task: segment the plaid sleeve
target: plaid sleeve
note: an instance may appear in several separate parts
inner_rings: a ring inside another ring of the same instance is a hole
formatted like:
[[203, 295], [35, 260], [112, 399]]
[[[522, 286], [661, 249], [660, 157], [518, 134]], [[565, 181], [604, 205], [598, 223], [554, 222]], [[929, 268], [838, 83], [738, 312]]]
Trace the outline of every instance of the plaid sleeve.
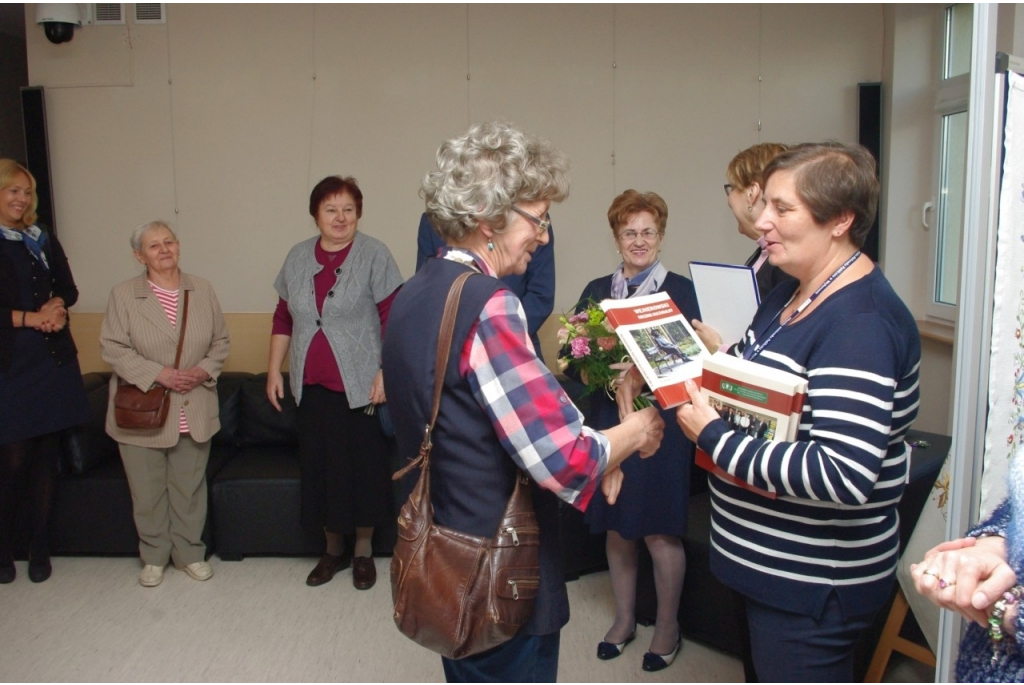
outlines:
[[546, 366], [534, 353], [528, 334], [526, 317], [520, 302], [511, 292], [501, 289], [494, 294], [484, 307], [462, 351], [459, 369], [466, 377], [477, 400], [490, 419], [502, 445], [519, 467], [527, 471], [536, 482], [583, 511], [594, 494], [599, 476], [606, 468], [611, 445], [603, 434], [583, 425], [583, 417]]

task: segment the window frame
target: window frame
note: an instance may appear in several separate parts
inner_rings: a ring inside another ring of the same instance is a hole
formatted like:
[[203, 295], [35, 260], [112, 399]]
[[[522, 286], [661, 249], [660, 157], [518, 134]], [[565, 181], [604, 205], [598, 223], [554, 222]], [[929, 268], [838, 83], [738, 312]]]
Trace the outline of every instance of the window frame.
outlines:
[[[940, 272], [939, 259], [942, 249], [940, 242], [942, 231], [939, 225], [941, 196], [943, 176], [943, 119], [950, 115], [969, 112], [970, 82], [971, 76], [970, 72], [943, 79], [947, 56], [947, 42], [948, 30], [946, 19], [948, 9], [954, 5], [949, 3], [941, 6], [937, 13], [937, 28], [940, 37], [935, 64], [936, 83], [933, 116], [933, 176], [932, 181], [933, 197], [929, 214], [929, 281], [925, 312], [927, 317], [955, 324], [958, 317], [959, 303], [949, 304], [938, 300]], [[961, 265], [957, 263], [956, 290], [959, 296], [961, 276]], [[958, 238], [958, 248], [962, 249], [964, 216], [960, 215], [961, 232]], [[968, 118], [967, 127], [971, 126]]]

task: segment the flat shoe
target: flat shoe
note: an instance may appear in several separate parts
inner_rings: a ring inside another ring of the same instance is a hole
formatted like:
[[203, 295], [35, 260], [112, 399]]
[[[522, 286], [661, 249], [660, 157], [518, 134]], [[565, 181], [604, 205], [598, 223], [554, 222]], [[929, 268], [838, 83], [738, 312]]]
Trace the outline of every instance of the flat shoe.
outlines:
[[150, 565], [148, 564], [143, 567], [139, 577], [139, 583], [145, 587], [154, 587], [159, 585], [163, 581], [164, 566]]
[[28, 569], [29, 579], [34, 583], [40, 583], [49, 579], [52, 573], [52, 567], [49, 554], [45, 552], [37, 557], [30, 552], [29, 558]]
[[353, 563], [353, 585], [356, 589], [365, 590], [372, 588], [376, 580], [376, 570], [372, 557], [355, 557]]
[[183, 570], [193, 579], [199, 581], [203, 581], [207, 580], [213, 576], [213, 570], [211, 565], [204, 561], [199, 561], [185, 566]]
[[677, 655], [681, 645], [681, 635], [674, 649], [669, 654], [661, 655], [649, 651], [644, 654], [642, 665], [643, 670], [649, 672], [654, 672], [662, 670], [666, 668], [672, 664]]
[[347, 568], [351, 565], [351, 554], [347, 552], [339, 556], [324, 553], [316, 567], [311, 571], [306, 580], [307, 585], [313, 587], [319, 586], [331, 581], [336, 573]]
[[16, 567], [12, 560], [8, 565], [0, 566], [0, 584], [7, 584], [13, 582], [16, 577]]
[[29, 560], [28, 572], [29, 578], [33, 583], [40, 583], [49, 579], [52, 573], [52, 565], [48, 558], [41, 561]]
[[616, 644], [604, 641], [599, 643], [597, 649], [597, 657], [602, 660], [610, 660], [616, 658], [621, 655], [627, 645], [635, 639], [635, 630], [621, 643]]

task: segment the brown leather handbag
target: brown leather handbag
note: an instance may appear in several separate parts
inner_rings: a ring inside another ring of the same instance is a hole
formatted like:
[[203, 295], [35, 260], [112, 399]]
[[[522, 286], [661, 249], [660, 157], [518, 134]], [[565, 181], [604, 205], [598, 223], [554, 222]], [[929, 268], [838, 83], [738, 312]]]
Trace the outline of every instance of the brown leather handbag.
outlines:
[[395, 623], [402, 633], [419, 644], [452, 660], [484, 652], [511, 639], [531, 618], [540, 580], [539, 529], [532, 503], [529, 477], [520, 470], [517, 474], [515, 486], [501, 522], [493, 538], [478, 537], [433, 523], [429, 476], [431, 436], [437, 415], [458, 304], [467, 273], [455, 280], [446, 302], [436, 360], [432, 416], [416, 459], [393, 476], [396, 481], [417, 465], [421, 468], [419, 479], [398, 517], [398, 538], [390, 568]]
[[[161, 428], [165, 423], [168, 415], [170, 402], [169, 389], [157, 385], [144, 392], [134, 385], [119, 378], [114, 400], [115, 421], [117, 426], [124, 429], [152, 429]], [[184, 290], [183, 313], [174, 367], [178, 369], [187, 322], [189, 290]]]

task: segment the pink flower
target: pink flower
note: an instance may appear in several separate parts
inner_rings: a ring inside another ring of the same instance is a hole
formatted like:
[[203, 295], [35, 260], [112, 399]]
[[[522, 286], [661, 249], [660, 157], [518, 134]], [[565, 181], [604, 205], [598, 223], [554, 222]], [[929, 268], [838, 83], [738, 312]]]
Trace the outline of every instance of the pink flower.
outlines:
[[601, 349], [605, 351], [611, 351], [616, 345], [619, 340], [615, 337], [599, 337], [596, 342]]
[[575, 314], [569, 318], [569, 322], [577, 324], [580, 323], [585, 323], [589, 321], [589, 316], [586, 310], [584, 310]]
[[560, 327], [557, 333], [557, 339], [560, 346], [564, 346], [568, 341], [569, 337], [569, 333], [568, 329], [564, 327]]
[[576, 338], [571, 341], [571, 352], [573, 357], [578, 359], [590, 355], [591, 351], [587, 339], [583, 338]]

